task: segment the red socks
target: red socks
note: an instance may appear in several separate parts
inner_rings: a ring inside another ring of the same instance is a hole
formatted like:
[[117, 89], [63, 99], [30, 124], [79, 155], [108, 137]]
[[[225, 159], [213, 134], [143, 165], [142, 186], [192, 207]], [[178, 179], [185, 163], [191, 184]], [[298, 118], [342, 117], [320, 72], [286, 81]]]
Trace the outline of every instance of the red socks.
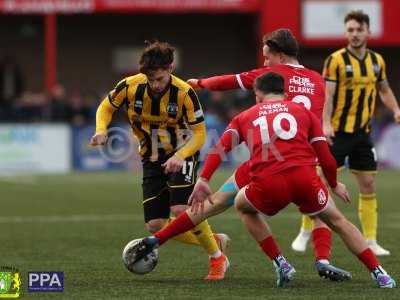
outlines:
[[329, 260], [329, 258], [331, 254], [331, 241], [332, 235], [331, 231], [327, 228], [323, 227], [319, 228], [317, 228], [312, 231], [312, 235], [314, 246], [314, 253], [317, 261], [320, 260]]
[[375, 255], [370, 248], [368, 248], [359, 254], [358, 255], [359, 260], [372, 272], [375, 268], [379, 266], [379, 263]]
[[161, 245], [171, 238], [177, 235], [185, 232], [189, 230], [194, 228], [195, 226], [190, 218], [186, 212], [181, 213], [179, 216], [166, 226], [164, 227], [156, 233], [154, 235], [159, 241], [159, 245]]
[[263, 241], [259, 242], [259, 244], [263, 252], [272, 260], [273, 260], [281, 254], [279, 249], [275, 241], [271, 235], [264, 239]]

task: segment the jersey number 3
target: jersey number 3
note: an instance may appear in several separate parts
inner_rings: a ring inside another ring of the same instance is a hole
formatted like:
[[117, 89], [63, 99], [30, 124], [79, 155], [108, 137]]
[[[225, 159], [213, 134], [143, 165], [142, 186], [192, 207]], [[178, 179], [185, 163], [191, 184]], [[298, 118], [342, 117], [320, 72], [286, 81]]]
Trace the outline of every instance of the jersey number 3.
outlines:
[[[288, 113], [278, 113], [274, 118], [272, 122], [273, 130], [272, 143], [275, 137], [285, 140], [293, 139], [297, 133], [297, 122], [293, 115]], [[269, 132], [268, 124], [266, 116], [262, 116], [253, 121], [253, 125], [256, 127], [259, 126], [260, 128], [261, 140], [263, 144], [271, 144], [271, 136]], [[286, 120], [289, 124], [289, 129], [283, 129], [281, 124], [282, 120]]]

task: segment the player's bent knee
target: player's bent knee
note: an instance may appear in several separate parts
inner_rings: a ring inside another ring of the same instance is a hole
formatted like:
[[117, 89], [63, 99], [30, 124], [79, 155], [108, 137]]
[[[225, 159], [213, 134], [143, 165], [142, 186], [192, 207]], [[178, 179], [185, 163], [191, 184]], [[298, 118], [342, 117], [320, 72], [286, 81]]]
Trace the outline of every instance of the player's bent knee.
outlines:
[[375, 179], [374, 175], [367, 175], [361, 174], [363, 175], [357, 175], [360, 177], [359, 180], [361, 187], [361, 189], [365, 191], [370, 193], [374, 192], [375, 184]]
[[235, 199], [235, 208], [238, 212], [243, 214], [247, 214], [252, 213], [250, 214], [257, 213], [257, 211], [252, 207], [250, 205], [247, 201], [244, 195], [244, 191], [242, 189], [238, 194]]
[[157, 219], [153, 220], [150, 220], [150, 221], [146, 223], [146, 228], [149, 232], [153, 234], [160, 230], [165, 226], [166, 222], [166, 220], [162, 219]]

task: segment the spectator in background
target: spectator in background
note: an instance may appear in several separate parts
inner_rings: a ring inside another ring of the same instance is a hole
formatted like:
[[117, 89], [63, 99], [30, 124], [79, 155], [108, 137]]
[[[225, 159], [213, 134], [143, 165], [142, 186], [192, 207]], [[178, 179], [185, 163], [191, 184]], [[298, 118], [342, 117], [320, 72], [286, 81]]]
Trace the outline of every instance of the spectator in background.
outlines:
[[13, 115], [12, 121], [25, 122], [30, 122], [43, 121], [44, 113], [44, 109], [47, 103], [46, 95], [40, 92], [36, 93], [29, 91], [25, 91], [20, 97], [16, 98], [14, 102], [10, 108], [10, 113], [12, 110], [12, 117]]
[[21, 95], [23, 91], [23, 83], [22, 74], [20, 68], [15, 61], [12, 56], [8, 55], [4, 55], [0, 62], [0, 121], [11, 120], [12, 116], [11, 109], [14, 103], [15, 99]]
[[64, 122], [69, 121], [72, 117], [72, 110], [71, 105], [68, 100], [66, 94], [65, 90], [63, 86], [58, 83], [52, 90], [49, 96], [49, 104], [48, 108], [49, 114], [49, 120], [55, 122]]
[[96, 107], [97, 109], [97, 104], [95, 98], [89, 95], [83, 95], [77, 91], [76, 91], [71, 95], [70, 100], [71, 110], [72, 116], [71, 121], [73, 125], [79, 126], [87, 124], [89, 121], [94, 120], [95, 112]]

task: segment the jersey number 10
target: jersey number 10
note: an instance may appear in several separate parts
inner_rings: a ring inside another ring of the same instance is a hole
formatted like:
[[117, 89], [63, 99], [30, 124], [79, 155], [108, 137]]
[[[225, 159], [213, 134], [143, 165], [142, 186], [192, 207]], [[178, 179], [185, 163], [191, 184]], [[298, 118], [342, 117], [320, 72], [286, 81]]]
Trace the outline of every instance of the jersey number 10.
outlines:
[[[289, 113], [278, 113], [274, 118], [272, 122], [273, 132], [273, 137], [275, 136], [283, 140], [288, 140], [294, 138], [297, 133], [297, 122], [293, 115]], [[253, 121], [253, 125], [256, 127], [259, 126], [260, 128], [261, 140], [263, 144], [271, 144], [271, 137], [269, 131], [268, 124], [266, 116], [262, 116]], [[289, 124], [289, 129], [287, 130], [282, 128], [281, 124], [282, 120], [287, 120]]]

